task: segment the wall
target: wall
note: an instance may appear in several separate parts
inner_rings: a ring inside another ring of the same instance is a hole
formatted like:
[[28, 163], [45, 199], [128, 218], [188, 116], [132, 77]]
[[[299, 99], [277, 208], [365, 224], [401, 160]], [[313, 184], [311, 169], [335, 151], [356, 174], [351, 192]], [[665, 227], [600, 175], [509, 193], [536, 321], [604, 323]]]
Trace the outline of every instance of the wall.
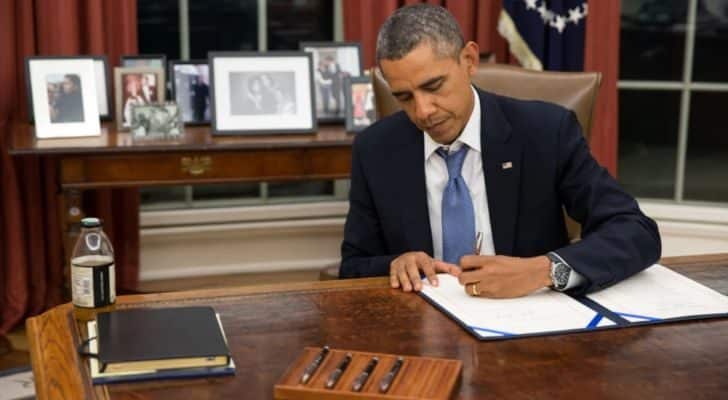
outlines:
[[[328, 202], [322, 203], [196, 210], [143, 212], [141, 216], [141, 281], [210, 275], [289, 270], [318, 270], [322, 266], [338, 262], [347, 202]], [[655, 203], [641, 201], [643, 210], [657, 220], [663, 241], [663, 256], [668, 256], [728, 252], [728, 208]]]

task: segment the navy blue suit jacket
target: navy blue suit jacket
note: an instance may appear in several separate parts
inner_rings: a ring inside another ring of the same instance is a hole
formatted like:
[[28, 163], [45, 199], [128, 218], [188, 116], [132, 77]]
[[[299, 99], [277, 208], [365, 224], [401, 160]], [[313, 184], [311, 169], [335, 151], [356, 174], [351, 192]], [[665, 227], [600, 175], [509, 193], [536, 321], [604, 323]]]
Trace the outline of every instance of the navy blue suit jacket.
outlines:
[[[661, 243], [656, 224], [641, 212], [634, 198], [624, 192], [606, 170], [593, 159], [574, 113], [554, 104], [535, 101], [526, 101], [500, 96], [478, 90], [482, 112], [481, 128], [482, 158], [491, 224], [496, 254], [523, 257], [543, 255], [553, 250], [588, 280], [589, 284], [574, 291], [581, 293], [601, 289], [639, 272], [660, 259]], [[401, 111], [379, 121], [357, 136], [353, 145], [350, 198], [350, 207], [345, 226], [340, 277], [344, 278], [388, 275], [391, 261], [404, 252], [423, 251], [432, 256], [433, 248], [427, 203], [423, 133]], [[568, 214], [582, 225], [582, 240], [569, 245], [562, 209], [562, 205]], [[502, 168], [507, 161], [513, 164], [511, 168]]]

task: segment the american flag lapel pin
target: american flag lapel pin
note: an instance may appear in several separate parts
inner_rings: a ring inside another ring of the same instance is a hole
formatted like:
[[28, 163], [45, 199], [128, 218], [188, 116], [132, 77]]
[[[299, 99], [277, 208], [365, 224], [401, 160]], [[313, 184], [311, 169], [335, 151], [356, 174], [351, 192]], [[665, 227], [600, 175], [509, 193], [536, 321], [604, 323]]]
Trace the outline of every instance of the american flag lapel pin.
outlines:
[[513, 163], [510, 161], [506, 162], [503, 162], [501, 165], [502, 169], [504, 170], [511, 169], [513, 167]]

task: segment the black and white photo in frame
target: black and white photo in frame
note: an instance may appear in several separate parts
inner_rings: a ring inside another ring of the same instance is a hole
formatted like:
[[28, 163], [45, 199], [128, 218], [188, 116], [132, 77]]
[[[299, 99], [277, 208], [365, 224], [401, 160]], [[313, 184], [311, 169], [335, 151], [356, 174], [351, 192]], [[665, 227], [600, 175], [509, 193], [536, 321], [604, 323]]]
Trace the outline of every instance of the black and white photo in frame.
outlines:
[[182, 118], [185, 124], [202, 124], [209, 123], [211, 118], [210, 101], [210, 91], [209, 66], [206, 60], [192, 60], [186, 61], [176, 60], [171, 62], [171, 77], [173, 98], [180, 108]]
[[299, 47], [305, 51], [311, 53], [313, 57], [316, 108], [318, 120], [322, 122], [343, 122], [345, 117], [345, 100], [344, 93], [346, 80], [350, 77], [357, 77], [362, 75], [361, 55], [361, 45], [357, 42], [302, 42]]
[[35, 124], [35, 134], [37, 138], [53, 138], [91, 136], [101, 135], [96, 86], [96, 77], [94, 59], [90, 57], [27, 57], [26, 62], [26, 83], [29, 95], [29, 109]]
[[253, 52], [209, 52], [210, 73], [212, 92], [211, 101], [213, 117], [212, 126], [213, 134], [257, 134], [316, 132], [315, 110], [313, 104], [312, 63], [310, 54], [303, 52], [274, 52], [265, 53]]
[[139, 105], [132, 107], [132, 122], [131, 127], [132, 139], [136, 140], [141, 139], [172, 139], [180, 137], [183, 132], [183, 124], [182, 119], [178, 105], [174, 103], [154, 103], [156, 104]]

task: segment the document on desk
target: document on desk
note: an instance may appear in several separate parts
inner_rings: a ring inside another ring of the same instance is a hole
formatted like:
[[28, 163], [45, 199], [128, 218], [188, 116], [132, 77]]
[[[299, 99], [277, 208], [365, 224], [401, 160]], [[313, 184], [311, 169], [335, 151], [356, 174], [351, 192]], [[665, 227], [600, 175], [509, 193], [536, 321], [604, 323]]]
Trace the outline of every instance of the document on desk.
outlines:
[[576, 331], [614, 325], [615, 323], [607, 318], [566, 294], [547, 289], [542, 290], [525, 297], [510, 299], [492, 299], [468, 296], [457, 278], [447, 274], [438, 274], [439, 286], [434, 288], [425, 280], [421, 294], [427, 300], [457, 321], [466, 329], [480, 339], [502, 339], [528, 335], [538, 335], [557, 332]]
[[439, 287], [432, 287], [425, 278], [421, 296], [453, 319], [479, 339], [484, 340], [509, 339], [519, 337], [587, 331], [598, 329], [654, 324], [680, 320], [728, 317], [728, 297], [665, 267], [657, 264], [636, 275], [611, 287], [584, 297], [573, 297], [567, 294], [547, 289], [541, 290], [524, 297], [512, 299], [492, 299], [469, 296], [455, 277], [445, 274], [438, 275]]
[[644, 271], [608, 289], [590, 294], [587, 297], [605, 307], [622, 318], [634, 323], [647, 322], [657, 322], [670, 319], [689, 319], [704, 318], [710, 316], [725, 316], [728, 312], [728, 297], [661, 265], [654, 265]]

